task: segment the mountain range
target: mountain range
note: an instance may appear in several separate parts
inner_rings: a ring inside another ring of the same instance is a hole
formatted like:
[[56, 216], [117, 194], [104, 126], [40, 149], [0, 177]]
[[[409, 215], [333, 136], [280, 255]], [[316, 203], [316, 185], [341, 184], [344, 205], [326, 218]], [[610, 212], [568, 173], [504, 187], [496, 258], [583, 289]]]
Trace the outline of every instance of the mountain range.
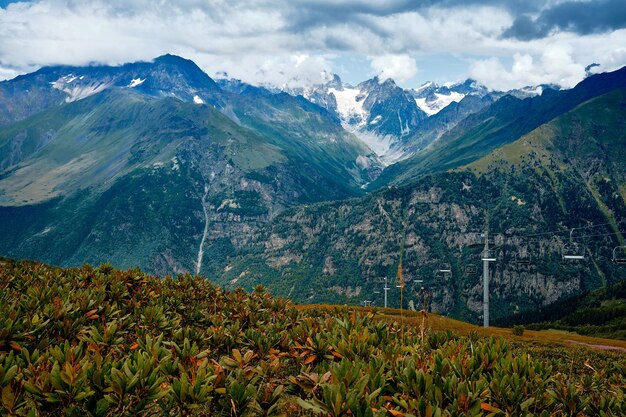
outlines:
[[[626, 69], [590, 76], [568, 91], [548, 84], [509, 92], [491, 91], [472, 80], [440, 86], [430, 83], [414, 89], [403, 89], [390, 79], [373, 78], [353, 86], [330, 74], [326, 83], [299, 89], [249, 85], [239, 80], [213, 80], [193, 62], [169, 54], [150, 61], [115, 66], [49, 67], [0, 83], [0, 236], [0, 255], [35, 259], [61, 265], [110, 262], [120, 267], [138, 266], [156, 274], [200, 273], [225, 286], [266, 284], [274, 293], [301, 301], [354, 303], [375, 298], [383, 277], [394, 279], [399, 262], [404, 266], [411, 295], [426, 287], [434, 310], [477, 321], [481, 306], [478, 252], [470, 247], [480, 231], [491, 229], [498, 249], [492, 277], [495, 317], [541, 306], [575, 294], [626, 279], [624, 268], [611, 264], [610, 251], [623, 243], [626, 209]], [[586, 253], [585, 262], [563, 263], [561, 253], [575, 245]], [[438, 273], [444, 264], [451, 274]], [[400, 302], [392, 291], [391, 305]], [[522, 256], [533, 262], [515, 262]]]

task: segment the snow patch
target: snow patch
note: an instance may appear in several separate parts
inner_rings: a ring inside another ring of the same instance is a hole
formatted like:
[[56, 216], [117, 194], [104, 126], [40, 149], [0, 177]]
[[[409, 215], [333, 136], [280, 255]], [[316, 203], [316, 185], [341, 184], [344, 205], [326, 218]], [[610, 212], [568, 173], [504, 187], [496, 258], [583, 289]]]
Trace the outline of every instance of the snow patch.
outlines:
[[424, 98], [416, 98], [415, 101], [418, 107], [425, 112], [430, 116], [434, 115], [449, 105], [453, 102], [458, 102], [462, 100], [466, 95], [456, 92], [450, 92], [449, 95], [437, 93], [434, 93], [436, 99], [434, 100], [428, 101]]
[[379, 156], [383, 156], [389, 149], [392, 142], [396, 139], [389, 135], [382, 136], [375, 133], [366, 131], [360, 129], [353, 132], [359, 139], [363, 142], [373, 151]]
[[344, 127], [357, 126], [364, 124], [367, 117], [367, 113], [363, 107], [365, 97], [360, 90], [352, 88], [344, 88], [340, 90], [331, 87], [328, 91], [329, 94], [333, 94], [337, 103], [337, 110], [344, 126]]
[[408, 121], [405, 121], [405, 123], [403, 127], [403, 122], [401, 117], [400, 115], [400, 111], [398, 108], [397, 113], [399, 121], [399, 125], [401, 129], [401, 136], [405, 136], [406, 134], [410, 133], [410, 129], [408, 125]]
[[359, 155], [356, 159], [356, 164], [362, 168], [366, 169], [372, 166], [374, 161], [373, 161], [371, 157], [364, 155]]
[[204, 104], [204, 102], [198, 95], [194, 95], [193, 99], [194, 103], [199, 104]]
[[370, 125], [376, 124], [382, 120], [382, 116], [381, 115], [377, 115], [374, 119], [369, 122]]
[[133, 88], [138, 86], [142, 84], [145, 80], [146, 79], [137, 78], [136, 79], [132, 79], [130, 83], [127, 87], [129, 88]]
[[425, 98], [416, 98], [415, 101], [417, 106], [429, 116], [431, 116], [437, 113], [437, 110], [434, 109], [430, 107], [427, 103]]
[[110, 84], [99, 81], [93, 81], [87, 84], [76, 84], [78, 83], [70, 84], [78, 78], [72, 75], [68, 75], [59, 78], [58, 80], [50, 83], [52, 87], [68, 94], [65, 100], [67, 102], [72, 102], [77, 101], [98, 93], [109, 87]]
[[35, 236], [44, 236], [48, 234], [52, 229], [51, 227], [46, 227], [40, 232], [34, 235]]
[[62, 90], [69, 94], [65, 101], [68, 102], [72, 102], [77, 101], [98, 93], [106, 89], [109, 85], [104, 83], [100, 83], [95, 85], [82, 86], [78, 86], [74, 88], [70, 89], [64, 89]]
[[458, 102], [462, 100], [465, 96], [466, 95], [456, 92], [452, 92], [448, 95], [441, 94], [437, 93], [434, 94], [437, 98], [436, 104], [437, 102], [438, 104], [439, 110], [440, 110], [446, 107], [453, 102]]
[[178, 171], [180, 170], [179, 161], [178, 163], [177, 157], [173, 157], [171, 160], [173, 164], [172, 169], [174, 171]]

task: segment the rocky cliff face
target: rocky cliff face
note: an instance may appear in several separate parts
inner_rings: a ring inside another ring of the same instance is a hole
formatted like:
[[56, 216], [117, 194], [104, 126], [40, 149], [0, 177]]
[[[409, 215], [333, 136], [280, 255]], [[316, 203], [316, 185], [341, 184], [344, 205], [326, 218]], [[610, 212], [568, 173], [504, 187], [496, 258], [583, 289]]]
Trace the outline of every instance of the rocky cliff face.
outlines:
[[[586, 262], [563, 262], [561, 256], [568, 243], [568, 226], [597, 223], [604, 219], [590, 192], [582, 193], [563, 211], [554, 212], [560, 197], [549, 190], [549, 184], [538, 180], [537, 189], [528, 189], [528, 195], [500, 175], [489, 178], [460, 173], [428, 178], [416, 187], [392, 189], [356, 200], [303, 207], [279, 216], [268, 229], [262, 229], [251, 238], [251, 245], [243, 248], [245, 254], [230, 261], [224, 270], [215, 272], [223, 283], [250, 286], [261, 282], [279, 294], [293, 296], [297, 301], [314, 302], [326, 301], [354, 302], [364, 299], [382, 301], [374, 292], [382, 287], [382, 277], [388, 277], [394, 283], [400, 256], [407, 285], [406, 302], [419, 299], [421, 287], [425, 287], [431, 298], [431, 308], [443, 313], [476, 319], [482, 307], [481, 250], [471, 247], [480, 242], [477, 235], [488, 224], [494, 233], [497, 262], [492, 264], [492, 295], [494, 317], [548, 303], [582, 289], [601, 285], [603, 280], [614, 281], [623, 278], [623, 273], [610, 264], [610, 248], [615, 240], [608, 235], [605, 240], [588, 242], [585, 250], [593, 259]], [[553, 235], [528, 238], [534, 230], [560, 230]], [[394, 286], [390, 294], [390, 304], [398, 306], [398, 290]], [[519, 223], [507, 221], [514, 211]], [[529, 264], [517, 263], [520, 257], [531, 260]], [[610, 226], [593, 231], [608, 233]], [[579, 205], [586, 206], [585, 212], [575, 209]], [[449, 267], [452, 274], [438, 272]], [[626, 213], [623, 203], [620, 212]], [[576, 218], [570, 215], [576, 210]]]
[[[440, 312], [477, 320], [482, 307], [481, 249], [471, 247], [481, 241], [476, 235], [488, 227], [493, 234], [496, 260], [492, 265], [492, 314], [494, 318], [548, 304], [565, 296], [626, 278], [624, 270], [610, 262], [612, 248], [620, 243], [625, 231], [626, 196], [623, 191], [626, 138], [622, 130], [623, 118], [619, 110], [625, 102], [626, 91], [620, 90], [585, 104], [520, 139], [455, 172], [428, 176], [409, 186], [388, 188], [357, 199], [308, 206], [288, 211], [251, 239], [251, 245], [243, 248], [243, 254], [229, 262], [228, 270], [214, 271], [225, 284], [235, 280], [237, 285], [266, 284], [280, 295], [289, 293], [299, 301], [316, 302], [322, 301], [349, 302], [375, 299], [379, 306], [383, 299], [374, 292], [382, 287], [381, 278], [388, 277], [393, 283], [401, 256], [407, 288], [406, 300], [418, 303], [423, 286], [430, 295], [431, 307]], [[565, 261], [561, 256], [573, 247], [585, 254], [585, 261]], [[398, 291], [394, 287], [390, 295], [392, 305], [399, 305]], [[449, 267], [452, 274], [438, 272]]]

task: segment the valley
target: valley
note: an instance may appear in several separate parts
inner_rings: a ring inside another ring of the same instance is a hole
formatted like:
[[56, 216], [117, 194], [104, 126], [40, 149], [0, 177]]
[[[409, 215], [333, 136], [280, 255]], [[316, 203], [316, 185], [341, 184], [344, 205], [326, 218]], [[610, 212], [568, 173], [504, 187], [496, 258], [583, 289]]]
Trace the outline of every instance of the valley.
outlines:
[[[379, 305], [383, 277], [394, 283], [400, 261], [407, 280], [406, 309], [426, 290], [432, 310], [478, 324], [482, 310], [481, 257], [479, 234], [489, 230], [497, 249], [491, 271], [491, 315], [495, 321], [626, 279], [625, 268], [610, 261], [613, 249], [624, 245], [626, 205], [626, 118], [626, 70], [592, 75], [570, 90], [548, 85], [505, 92], [489, 90], [472, 80], [444, 85], [427, 84], [415, 89], [402, 89], [390, 79], [371, 79], [353, 86], [332, 75], [326, 83], [303, 89], [265, 88], [230, 79], [213, 80], [190, 60], [167, 54], [154, 60], [113, 67], [48, 67], [0, 84], [0, 233], [0, 255], [27, 258], [64, 266], [110, 263], [123, 268], [138, 267], [161, 276], [195, 272], [228, 289], [266, 286], [273, 294], [306, 303], [358, 304], [370, 299]], [[585, 252], [583, 261], [564, 262], [561, 254], [575, 242]], [[395, 283], [389, 296], [389, 306], [401, 307]], [[516, 262], [522, 256], [532, 262]]]

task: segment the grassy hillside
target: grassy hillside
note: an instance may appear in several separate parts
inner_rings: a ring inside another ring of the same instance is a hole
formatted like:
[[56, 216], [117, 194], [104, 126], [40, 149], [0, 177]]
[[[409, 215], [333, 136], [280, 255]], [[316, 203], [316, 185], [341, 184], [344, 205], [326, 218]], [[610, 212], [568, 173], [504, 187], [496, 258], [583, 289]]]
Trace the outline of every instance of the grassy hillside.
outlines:
[[286, 160], [284, 154], [250, 130], [240, 127], [211, 107], [185, 103], [172, 99], [159, 100], [126, 90], [110, 90], [80, 101], [53, 108], [23, 121], [0, 130], [0, 159], [8, 169], [0, 179], [2, 190], [0, 204], [11, 205], [36, 204], [54, 197], [69, 195], [81, 188], [99, 186], [136, 169], [169, 162], [183, 143], [193, 140], [201, 140], [212, 146], [223, 147], [235, 165], [246, 171], [263, 169], [272, 164]]
[[60, 269], [34, 263], [0, 259], [0, 306], [4, 314], [0, 318], [0, 388], [2, 392], [1, 412], [11, 415], [119, 415], [276, 416], [295, 415], [354, 416], [599, 415], [623, 415], [626, 411], [626, 362], [623, 355], [605, 351], [592, 351], [580, 346], [564, 347], [528, 344], [524, 339], [484, 337], [475, 332], [466, 336], [449, 331], [432, 331], [429, 319], [419, 325], [398, 323], [397, 319], [346, 308], [329, 307], [300, 310], [257, 287], [253, 293], [223, 291], [201, 278], [188, 276], [162, 279], [151, 277], [138, 270], [120, 271], [109, 266]]

